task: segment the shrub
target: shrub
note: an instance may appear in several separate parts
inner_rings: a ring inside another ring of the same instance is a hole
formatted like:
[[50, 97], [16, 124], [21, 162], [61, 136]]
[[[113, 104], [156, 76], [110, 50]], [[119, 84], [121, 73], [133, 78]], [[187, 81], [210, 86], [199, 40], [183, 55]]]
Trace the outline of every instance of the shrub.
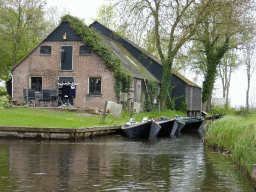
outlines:
[[186, 101], [184, 101], [180, 102], [180, 104], [178, 110], [186, 114], [188, 110], [188, 105]]
[[225, 115], [234, 115], [235, 111], [234, 108], [229, 107], [231, 106], [225, 107], [221, 107], [213, 105], [212, 104], [211, 111], [212, 109], [212, 114], [220, 114], [224, 116]]
[[0, 97], [4, 95], [7, 95], [7, 91], [0, 91]]
[[170, 95], [167, 95], [166, 102], [165, 101], [165, 106], [167, 110], [174, 110], [175, 108], [175, 102], [176, 98], [171, 99], [169, 96]]
[[8, 97], [5, 95], [3, 96], [1, 96], [0, 99], [0, 107], [6, 108], [10, 108], [11, 105], [10, 105]]

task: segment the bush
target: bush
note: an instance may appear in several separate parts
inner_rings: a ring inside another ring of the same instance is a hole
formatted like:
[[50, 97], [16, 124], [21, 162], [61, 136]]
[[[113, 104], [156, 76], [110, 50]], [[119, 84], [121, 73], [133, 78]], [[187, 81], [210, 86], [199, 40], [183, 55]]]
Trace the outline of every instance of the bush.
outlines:
[[225, 115], [234, 115], [235, 113], [235, 109], [230, 107], [231, 106], [225, 107], [221, 107], [213, 105], [212, 104], [211, 110], [212, 108], [212, 114], [220, 114], [224, 116]]
[[180, 104], [178, 110], [186, 114], [188, 110], [188, 105], [186, 101], [184, 101], [180, 102]]
[[0, 107], [6, 108], [10, 108], [10, 106], [11, 106], [8, 98], [5, 94], [4, 96], [1, 96], [0, 99]]
[[0, 91], [0, 97], [4, 95], [7, 95], [7, 91]]
[[175, 108], [175, 101], [176, 99], [175, 98], [171, 100], [169, 97], [168, 95], [165, 103], [165, 106], [167, 110], [174, 110]]

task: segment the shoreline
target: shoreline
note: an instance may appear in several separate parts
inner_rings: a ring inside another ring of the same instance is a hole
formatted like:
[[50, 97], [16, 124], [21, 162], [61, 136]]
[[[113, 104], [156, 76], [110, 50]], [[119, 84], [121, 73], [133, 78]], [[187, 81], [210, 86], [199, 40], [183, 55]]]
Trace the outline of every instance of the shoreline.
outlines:
[[113, 125], [111, 126], [99, 126], [95, 127], [73, 128], [52, 128], [40, 127], [42, 128], [34, 127], [18, 127], [4, 126], [0, 126], [0, 137], [7, 137], [22, 138], [26, 138], [47, 139], [65, 139], [76, 140], [80, 139], [91, 138], [97, 136], [112, 134], [116, 132], [121, 129], [121, 125]]
[[256, 187], [256, 179], [253, 175], [253, 165], [256, 164], [256, 140], [255, 135], [256, 137], [256, 132], [255, 115], [244, 117], [228, 116], [223, 117], [223, 118], [213, 122], [208, 126], [205, 137], [205, 145], [208, 147], [226, 154], [231, 155], [232, 158], [235, 165], [236, 166], [247, 174], [251, 179]]

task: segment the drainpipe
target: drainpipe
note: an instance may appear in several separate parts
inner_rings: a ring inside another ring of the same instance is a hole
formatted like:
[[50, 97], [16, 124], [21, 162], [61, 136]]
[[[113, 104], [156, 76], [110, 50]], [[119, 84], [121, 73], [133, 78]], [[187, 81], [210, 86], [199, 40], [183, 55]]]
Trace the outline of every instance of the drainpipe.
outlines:
[[13, 84], [14, 80], [13, 76], [11, 71], [10, 73], [12, 81], [12, 97], [13, 99], [14, 93], [13, 85], [14, 83]]

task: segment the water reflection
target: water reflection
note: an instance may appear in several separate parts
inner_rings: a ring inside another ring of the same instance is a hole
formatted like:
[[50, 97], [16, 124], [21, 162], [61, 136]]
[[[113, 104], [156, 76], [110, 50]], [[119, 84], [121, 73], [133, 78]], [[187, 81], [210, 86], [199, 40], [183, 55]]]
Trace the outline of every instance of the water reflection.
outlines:
[[60, 190], [69, 191], [73, 190], [82, 191], [86, 190], [91, 191], [171, 191], [251, 191], [252, 186], [243, 175], [234, 170], [232, 162], [228, 157], [209, 151], [204, 147], [202, 134], [195, 133], [193, 134], [182, 134], [172, 138], [164, 138], [151, 141], [134, 139], [116, 135], [96, 138], [91, 140], [71, 142], [67, 141], [50, 141], [16, 140], [0, 139], [0, 191], [4, 191], [8, 190], [13, 191], [19, 190], [26, 191], [58, 191]]

